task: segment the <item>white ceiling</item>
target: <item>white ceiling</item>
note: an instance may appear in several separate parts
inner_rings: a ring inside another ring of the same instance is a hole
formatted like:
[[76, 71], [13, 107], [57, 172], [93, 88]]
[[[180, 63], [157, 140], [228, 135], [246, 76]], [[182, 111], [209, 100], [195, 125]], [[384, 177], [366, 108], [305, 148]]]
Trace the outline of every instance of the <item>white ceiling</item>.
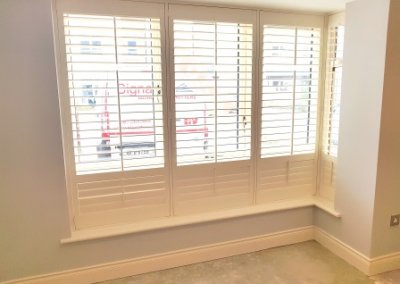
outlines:
[[238, 6], [257, 7], [262, 8], [279, 9], [277, 10], [305, 11], [323, 13], [327, 13], [340, 11], [345, 9], [345, 4], [353, 0], [188, 0], [191, 2], [201, 3], [216, 4], [228, 4]]

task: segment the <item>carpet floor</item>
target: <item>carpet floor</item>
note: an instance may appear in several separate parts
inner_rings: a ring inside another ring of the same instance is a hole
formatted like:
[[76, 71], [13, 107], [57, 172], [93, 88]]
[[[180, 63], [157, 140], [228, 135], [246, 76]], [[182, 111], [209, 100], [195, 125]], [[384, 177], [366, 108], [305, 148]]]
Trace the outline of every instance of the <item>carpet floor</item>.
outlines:
[[310, 241], [302, 243], [260, 251], [207, 262], [189, 265], [171, 269], [102, 282], [101, 284], [223, 284], [317, 284], [384, 284], [400, 284], [400, 270], [390, 272], [370, 277], [366, 276], [361, 272], [330, 252], [315, 241]]

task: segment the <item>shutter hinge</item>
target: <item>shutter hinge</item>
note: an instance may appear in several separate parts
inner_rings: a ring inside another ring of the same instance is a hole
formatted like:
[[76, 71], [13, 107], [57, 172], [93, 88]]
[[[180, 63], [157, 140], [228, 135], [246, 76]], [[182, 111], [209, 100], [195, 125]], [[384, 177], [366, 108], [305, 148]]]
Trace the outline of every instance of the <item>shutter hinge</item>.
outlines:
[[76, 216], [73, 216], [72, 218], [73, 226], [75, 230], [77, 229], [76, 218]]

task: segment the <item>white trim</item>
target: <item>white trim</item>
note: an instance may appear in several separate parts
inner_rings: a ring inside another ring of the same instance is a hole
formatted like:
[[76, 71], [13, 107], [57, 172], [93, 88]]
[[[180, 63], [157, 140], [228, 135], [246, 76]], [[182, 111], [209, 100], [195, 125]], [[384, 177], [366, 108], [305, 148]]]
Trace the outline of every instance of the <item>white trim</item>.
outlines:
[[61, 36], [59, 32], [60, 29], [57, 9], [56, 0], [52, 0], [51, 4], [52, 14], [52, 19], [53, 23], [52, 28], [54, 37], [53, 38], [55, 61], [57, 81], [58, 96], [58, 100], [60, 111], [61, 128], [62, 138], [63, 158], [63, 163], [65, 170], [64, 177], [65, 175], [65, 192], [67, 196], [68, 211], [69, 223], [70, 230], [73, 231], [75, 230], [74, 212], [75, 211], [72, 192], [71, 191], [71, 185], [68, 177], [72, 175], [72, 169], [67, 165], [71, 164], [70, 159], [71, 159], [69, 150], [68, 145], [63, 137], [68, 137], [69, 133], [66, 129], [67, 125], [64, 119], [64, 114], [62, 113], [66, 111], [65, 102], [65, 96], [60, 96], [59, 94], [68, 90], [64, 90], [66, 79], [63, 72], [65, 67], [62, 63], [62, 48], [60, 44], [60, 38]]
[[318, 227], [314, 227], [314, 239], [333, 253], [338, 256], [364, 273], [369, 276], [378, 274], [393, 270], [400, 269], [400, 252], [398, 252], [374, 258], [370, 258], [351, 247]]
[[[128, 1], [114, 0], [87, 0], [83, 1], [79, 0], [56, 0], [57, 11], [60, 11], [60, 13], [74, 13], [81, 14], [83, 13], [96, 15], [100, 14], [104, 16], [106, 15], [113, 16], [142, 17], [153, 17], [162, 18], [164, 15], [164, 3], [153, 3], [148, 1], [144, 2], [134, 1], [135, 9], [132, 9], [132, 2]], [[63, 21], [59, 22], [63, 24]]]
[[88, 267], [71, 270], [50, 274], [26, 278], [5, 282], [4, 284], [18, 283], [19, 284], [50, 284], [72, 283], [76, 284], [85, 283], [91, 283], [130, 276], [150, 272], [162, 270], [190, 264], [213, 260], [226, 257], [258, 251], [270, 248], [298, 243], [311, 240], [313, 239], [313, 226], [304, 227], [280, 232], [254, 237], [219, 243], [211, 245], [203, 246], [154, 255]]
[[261, 19], [261, 26], [268, 25], [281, 25], [286, 26], [307, 27], [311, 27], [320, 28], [322, 32], [324, 25], [324, 18], [323, 16], [299, 14], [295, 16], [291, 14], [287, 13], [281, 13], [261, 11], [260, 15]]
[[393, 270], [400, 269], [400, 251], [395, 253], [394, 253], [370, 259], [369, 275], [373, 275]]
[[123, 225], [110, 226], [106, 226], [90, 229], [72, 231], [70, 237], [61, 239], [60, 243], [65, 244], [96, 239], [125, 235], [135, 233], [175, 227], [192, 224], [206, 223], [211, 221], [224, 220], [234, 218], [281, 211], [301, 208], [315, 206], [337, 218], [341, 217], [340, 213], [334, 209], [332, 201], [329, 203], [313, 197], [303, 199], [280, 201], [240, 208], [210, 212], [185, 216], [178, 216], [171, 218], [161, 218]]
[[329, 16], [329, 23], [328, 28], [336, 26], [343, 25], [345, 24], [345, 12], [338, 12], [340, 13], [333, 14]]
[[323, 210], [328, 213], [335, 217], [340, 218], [341, 218], [341, 214], [335, 208], [335, 204], [333, 200], [326, 199], [316, 196], [314, 198], [314, 206], [318, 207], [319, 209]]
[[234, 209], [217, 211], [185, 216], [178, 216], [171, 218], [162, 218], [124, 225], [112, 226], [107, 226], [90, 229], [79, 230], [71, 232], [71, 237], [60, 240], [62, 244], [104, 238], [129, 234], [140, 232], [176, 227], [185, 225], [203, 223], [219, 220], [223, 220], [232, 218], [280, 211], [306, 207], [314, 205], [312, 197], [307, 199], [303, 199], [277, 202], [272, 202], [269, 204], [260, 205]]
[[246, 24], [256, 24], [256, 16], [257, 12], [251, 9], [236, 9], [216, 7], [197, 6], [194, 8], [190, 6], [173, 4], [169, 4], [169, 16], [172, 20], [179, 19], [177, 20], [204, 21], [217, 21], [232, 22]]
[[340, 11], [335, 11], [331, 12], [327, 11], [311, 11], [308, 9], [301, 9], [303, 8], [295, 9], [274, 7], [270, 7], [263, 5], [252, 5], [250, 6], [245, 4], [245, 2], [232, 4], [233, 3], [214, 3], [208, 2], [210, 3], [202, 2], [204, 3], [199, 3], [195, 1], [185, 0], [129, 0], [131, 1], [135, 1], [155, 3], [163, 3], [179, 5], [184, 5], [196, 7], [199, 6], [205, 7], [224, 8], [247, 10], [262, 11], [280, 13], [295, 14], [322, 16], [333, 14]]
[[364, 273], [369, 275], [369, 271], [370, 259], [363, 254], [357, 251], [351, 247], [328, 233], [320, 228], [314, 227], [314, 239], [333, 253], [338, 256]]

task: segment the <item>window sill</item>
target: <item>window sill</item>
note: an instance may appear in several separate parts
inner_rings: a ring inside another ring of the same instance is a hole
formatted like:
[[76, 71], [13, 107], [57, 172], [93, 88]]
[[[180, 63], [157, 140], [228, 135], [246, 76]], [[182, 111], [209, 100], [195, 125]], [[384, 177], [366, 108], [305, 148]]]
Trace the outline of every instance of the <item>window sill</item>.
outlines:
[[65, 244], [96, 239], [125, 235], [133, 233], [149, 231], [170, 228], [192, 224], [196, 224], [239, 217], [247, 216], [280, 211], [315, 206], [336, 217], [340, 218], [340, 213], [334, 209], [333, 202], [330, 202], [314, 197], [309, 198], [278, 202], [267, 204], [253, 206], [246, 208], [240, 208], [228, 210], [212, 212], [188, 216], [169, 217], [161, 219], [125, 225], [111, 226], [100, 228], [88, 229], [72, 232], [70, 238], [61, 239], [61, 243]]
[[341, 218], [341, 214], [335, 209], [334, 202], [326, 199], [324, 199], [317, 197], [315, 197], [313, 198], [314, 202], [314, 206], [330, 214], [335, 217], [340, 218]]

